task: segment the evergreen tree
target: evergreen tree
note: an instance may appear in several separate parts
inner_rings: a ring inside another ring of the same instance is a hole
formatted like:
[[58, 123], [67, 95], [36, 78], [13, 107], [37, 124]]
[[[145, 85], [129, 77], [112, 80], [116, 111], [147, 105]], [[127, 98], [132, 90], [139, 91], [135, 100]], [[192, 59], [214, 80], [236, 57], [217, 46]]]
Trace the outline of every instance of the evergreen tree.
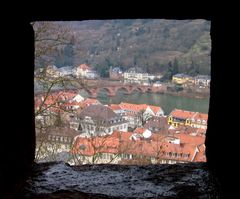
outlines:
[[172, 71], [172, 75], [176, 75], [175, 74], [179, 73], [179, 66], [178, 61], [175, 57], [173, 64], [173, 66], [171, 67], [173, 67]]

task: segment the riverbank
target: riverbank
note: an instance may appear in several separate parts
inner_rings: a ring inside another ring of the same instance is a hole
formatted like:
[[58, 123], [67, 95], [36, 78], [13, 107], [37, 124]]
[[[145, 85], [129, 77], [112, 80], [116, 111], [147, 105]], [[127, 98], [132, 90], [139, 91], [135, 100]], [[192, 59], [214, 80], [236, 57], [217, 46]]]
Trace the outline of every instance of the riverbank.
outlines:
[[166, 94], [176, 96], [189, 98], [202, 99], [208, 99], [210, 95], [209, 91], [208, 93], [206, 92], [191, 92], [191, 93], [184, 91], [175, 92], [171, 91], [165, 91], [164, 94]]

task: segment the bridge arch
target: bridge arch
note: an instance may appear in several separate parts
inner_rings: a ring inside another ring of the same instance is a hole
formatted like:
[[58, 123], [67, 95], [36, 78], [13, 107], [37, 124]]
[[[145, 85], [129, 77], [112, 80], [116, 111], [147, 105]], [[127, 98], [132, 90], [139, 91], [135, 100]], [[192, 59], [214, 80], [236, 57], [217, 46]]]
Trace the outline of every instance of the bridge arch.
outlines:
[[118, 90], [114, 87], [100, 87], [102, 88], [98, 88], [96, 91], [97, 96], [99, 92], [103, 90], [106, 91], [108, 96], [115, 96], [116, 94], [116, 90]]
[[127, 94], [130, 94], [130, 89], [128, 87], [124, 86], [120, 86], [116, 88], [116, 93], [120, 91], [120, 90], [124, 90]]
[[153, 92], [153, 91], [152, 87], [148, 87], [147, 89], [146, 87], [146, 92]]
[[134, 86], [133, 88], [132, 86], [131, 92], [136, 91], [145, 92], [145, 89], [140, 86]]

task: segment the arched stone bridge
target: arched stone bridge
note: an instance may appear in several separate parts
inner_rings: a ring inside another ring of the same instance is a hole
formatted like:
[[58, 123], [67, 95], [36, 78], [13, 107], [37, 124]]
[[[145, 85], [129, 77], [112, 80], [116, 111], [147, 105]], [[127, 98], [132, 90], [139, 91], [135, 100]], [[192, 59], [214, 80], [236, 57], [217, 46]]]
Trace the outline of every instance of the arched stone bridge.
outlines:
[[125, 83], [111, 84], [109, 81], [107, 84], [99, 82], [96, 85], [88, 86], [84, 89], [87, 91], [91, 98], [96, 98], [100, 90], [104, 90], [107, 91], [108, 96], [115, 96], [119, 89], [120, 90], [125, 90], [126, 94], [130, 94], [134, 91], [138, 91], [142, 93], [148, 92], [155, 93], [164, 93], [165, 90], [166, 92], [166, 87], [165, 85], [159, 86], [161, 87], [146, 86], [138, 84], [134, 85], [135, 84], [123, 84]]

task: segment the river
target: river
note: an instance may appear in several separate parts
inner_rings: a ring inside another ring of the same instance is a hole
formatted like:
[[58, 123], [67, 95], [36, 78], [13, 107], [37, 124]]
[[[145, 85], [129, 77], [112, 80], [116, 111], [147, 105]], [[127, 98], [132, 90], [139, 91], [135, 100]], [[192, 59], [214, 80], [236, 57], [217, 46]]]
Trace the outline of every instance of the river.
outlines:
[[[179, 96], [175, 96], [167, 94], [145, 93], [141, 93], [136, 91], [129, 95], [124, 92], [123, 90], [119, 90], [116, 95], [116, 96], [111, 97], [107, 96], [107, 92], [103, 90], [98, 94], [97, 99], [103, 104], [118, 104], [122, 102], [126, 102], [130, 103], [141, 104], [143, 103], [152, 105], [159, 106], [164, 110], [165, 114], [168, 114], [175, 108], [205, 113], [208, 113], [209, 103], [209, 98], [201, 99], [194, 98], [190, 98]], [[87, 97], [86, 93], [81, 94], [85, 97]]]

